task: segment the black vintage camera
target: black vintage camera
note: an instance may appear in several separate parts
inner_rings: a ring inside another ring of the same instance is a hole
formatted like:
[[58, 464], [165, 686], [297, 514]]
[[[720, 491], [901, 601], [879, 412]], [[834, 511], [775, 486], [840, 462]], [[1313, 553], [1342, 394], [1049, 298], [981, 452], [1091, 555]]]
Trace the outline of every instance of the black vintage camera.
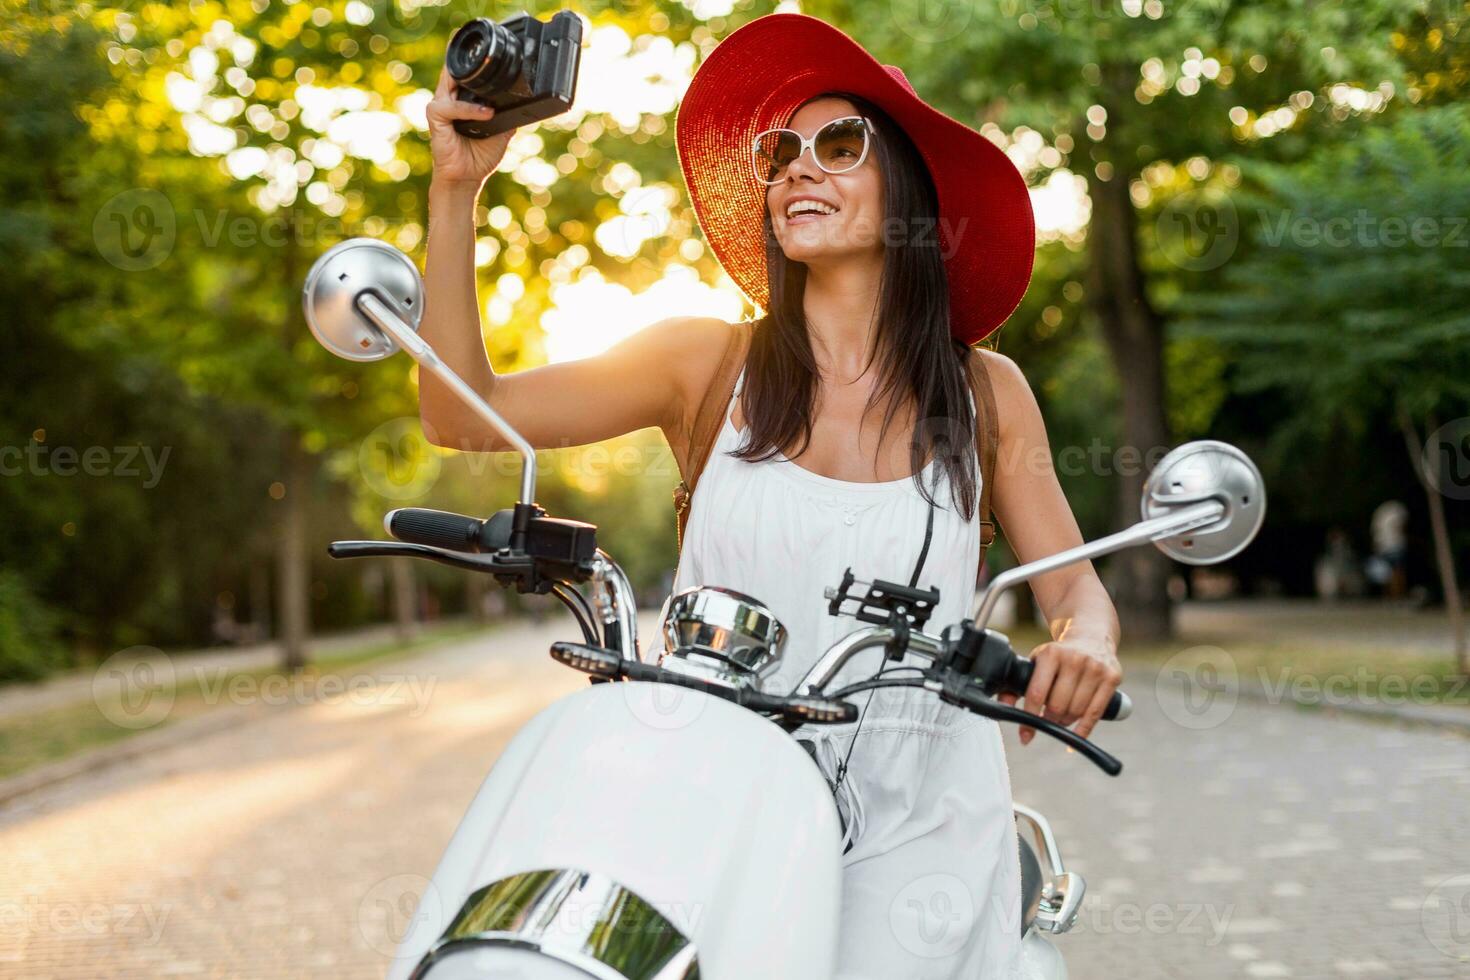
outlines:
[[562, 9], [546, 23], [524, 13], [498, 23], [481, 17], [464, 24], [451, 39], [446, 57], [447, 69], [458, 85], [457, 98], [493, 107], [496, 114], [489, 120], [456, 120], [453, 127], [464, 136], [481, 139], [567, 111], [573, 101], [580, 57], [582, 28], [578, 15]]

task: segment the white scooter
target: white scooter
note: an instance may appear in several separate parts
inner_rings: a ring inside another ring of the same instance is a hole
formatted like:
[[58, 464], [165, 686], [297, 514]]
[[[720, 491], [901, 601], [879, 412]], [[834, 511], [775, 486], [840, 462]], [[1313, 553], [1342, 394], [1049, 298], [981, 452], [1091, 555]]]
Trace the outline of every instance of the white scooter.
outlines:
[[[536, 464], [534, 449], [440, 360], [416, 331], [423, 306], [422, 281], [408, 257], [375, 239], [352, 239], [329, 250], [311, 269], [304, 292], [305, 317], [318, 340], [341, 357], [370, 362], [404, 349], [520, 451], [524, 465], [519, 503], [484, 520], [418, 508], [393, 511], [384, 523], [396, 541], [336, 542], [333, 557], [410, 556], [491, 575], [503, 586], [559, 597], [581, 626], [582, 642], [553, 643], [551, 656], [597, 682], [541, 711], [512, 739], [468, 809], [421, 900], [389, 973], [390, 978], [567, 980], [590, 977], [608, 980], [816, 980], [833, 976], [838, 931], [842, 818], [830, 786], [797, 736], [802, 726], [853, 722], [857, 693], [884, 687], [919, 687], [948, 703], [995, 720], [1022, 723], [1060, 740], [1114, 776], [1121, 762], [1068, 729], [995, 699], [1024, 691], [1032, 665], [986, 624], [1003, 590], [1049, 570], [1149, 541], [1180, 561], [1198, 565], [1224, 560], [1245, 548], [1260, 526], [1266, 503], [1259, 471], [1240, 451], [1219, 442], [1190, 443], [1170, 452], [1150, 476], [1143, 497], [1143, 520], [1127, 530], [1002, 573], [982, 593], [974, 616], [934, 634], [923, 631], [939, 593], [846, 575], [828, 594], [830, 613], [849, 612], [866, 625], [833, 644], [791, 692], [768, 691], [765, 681], [781, 661], [785, 630], [758, 599], [710, 586], [671, 596], [663, 623], [666, 651], [658, 664], [640, 659], [633, 589], [618, 565], [597, 546], [594, 525], [550, 517], [535, 504]], [[1024, 933], [1024, 975], [1035, 980], [1065, 980], [1066, 964], [1042, 934], [1066, 932], [1074, 923], [1086, 889], [1081, 877], [1066, 870], [1049, 825], [1039, 812], [1016, 806], [1024, 888], [1014, 926]], [[917, 657], [925, 668], [832, 688], [839, 671], [854, 655], [877, 647], [892, 660]], [[1119, 691], [1107, 717], [1126, 717], [1129, 699]]]

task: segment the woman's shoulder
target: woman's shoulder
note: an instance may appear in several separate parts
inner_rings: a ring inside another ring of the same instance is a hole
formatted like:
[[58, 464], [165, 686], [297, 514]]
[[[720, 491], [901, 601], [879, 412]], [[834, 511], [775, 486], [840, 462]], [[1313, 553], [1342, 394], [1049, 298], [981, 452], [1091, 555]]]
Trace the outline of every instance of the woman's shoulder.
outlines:
[[[1024, 381], [1024, 376], [1014, 360], [994, 349], [981, 347], [970, 347], [968, 351], [969, 363], [980, 362], [994, 381], [1013, 381], [1018, 378]], [[1003, 378], [996, 377], [1002, 374]]]
[[704, 316], [676, 316], [658, 322], [645, 329], [645, 352], [659, 359], [661, 363], [674, 371], [681, 387], [688, 393], [696, 396], [704, 391], [713, 379], [738, 331], [743, 331], [747, 341], [752, 324], [749, 320], [732, 323], [718, 317]]
[[969, 350], [969, 365], [973, 372], [975, 363], [983, 365], [992, 390], [1002, 437], [1019, 413], [1029, 414], [1036, 411], [1036, 400], [1030, 385], [1018, 364], [1011, 358], [993, 349], [974, 347]]
[[678, 316], [659, 321], [642, 331], [642, 355], [663, 368], [658, 373], [669, 379], [678, 394], [678, 410], [673, 432], [667, 433], [677, 450], [690, 429], [706, 394], [714, 383], [733, 341], [740, 340], [748, 344], [749, 334], [754, 324], [750, 321], [730, 322], [718, 317], [702, 316]]
[[973, 347], [969, 349], [969, 363], [973, 371], [976, 362], [983, 366], [998, 399], [1004, 396], [1015, 396], [1021, 387], [1029, 390], [1029, 384], [1019, 366], [1012, 358], [993, 349]]

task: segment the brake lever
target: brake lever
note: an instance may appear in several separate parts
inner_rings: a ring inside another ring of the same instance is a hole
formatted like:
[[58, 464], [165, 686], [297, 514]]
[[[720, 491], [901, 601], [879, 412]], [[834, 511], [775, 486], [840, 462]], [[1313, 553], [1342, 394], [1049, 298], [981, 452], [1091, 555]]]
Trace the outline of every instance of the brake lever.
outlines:
[[425, 545], [401, 542], [370, 540], [333, 541], [327, 548], [328, 555], [335, 559], [343, 559], [367, 557], [407, 557], [428, 559], [450, 566], [481, 572], [506, 571], [504, 563], [496, 561], [494, 557], [446, 550]]
[[1110, 776], [1119, 776], [1123, 767], [1122, 762], [1095, 744], [1053, 721], [992, 699], [965, 681], [961, 684], [949, 683], [943, 684], [939, 692], [943, 700], [997, 721], [1005, 721], [1027, 726], [1051, 736], [1077, 751]]

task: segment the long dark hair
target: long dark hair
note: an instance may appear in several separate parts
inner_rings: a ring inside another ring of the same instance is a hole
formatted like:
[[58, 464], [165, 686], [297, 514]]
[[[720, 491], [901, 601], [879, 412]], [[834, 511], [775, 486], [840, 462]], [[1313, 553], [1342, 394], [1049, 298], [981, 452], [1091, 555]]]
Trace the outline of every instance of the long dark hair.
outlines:
[[[968, 521], [976, 511], [977, 483], [974, 458], [975, 414], [969, 400], [968, 347], [951, 335], [949, 289], [938, 234], [938, 198], [926, 164], [907, 134], [882, 110], [862, 97], [834, 91], [817, 97], [845, 98], [874, 123], [874, 151], [884, 186], [884, 255], [877, 309], [875, 357], [879, 363], [878, 382], [864, 409], [864, 416], [880, 401], [886, 404], [879, 444], [904, 400], [913, 399], [919, 422], [910, 443], [910, 464], [923, 499], [934, 503], [932, 491], [922, 480], [924, 465], [931, 454], [941, 466], [961, 515]], [[768, 207], [763, 218], [771, 308], [753, 329], [740, 405], [747, 424], [743, 445], [730, 455], [749, 462], [768, 460], [792, 445], [796, 457], [810, 445], [818, 372], [807, 329], [803, 303], [807, 266], [787, 258], [775, 236]], [[904, 229], [898, 236], [887, 234], [894, 226]]]

